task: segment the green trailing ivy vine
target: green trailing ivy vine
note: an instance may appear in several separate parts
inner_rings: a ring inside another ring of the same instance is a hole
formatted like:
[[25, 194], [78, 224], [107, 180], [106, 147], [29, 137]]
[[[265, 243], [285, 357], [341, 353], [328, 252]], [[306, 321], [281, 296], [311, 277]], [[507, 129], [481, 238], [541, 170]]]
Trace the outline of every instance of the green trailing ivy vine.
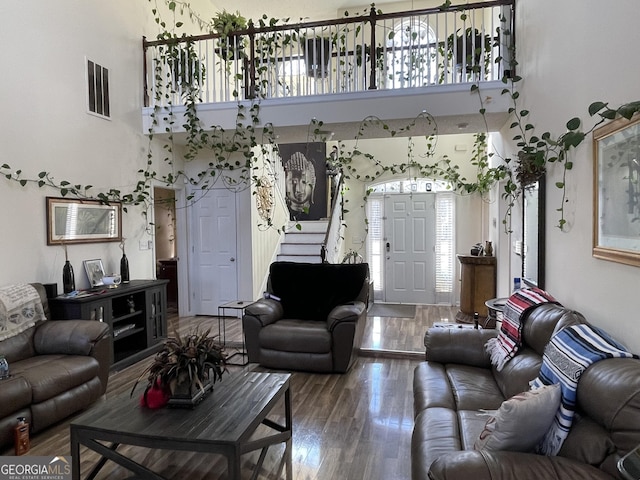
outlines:
[[[187, 16], [204, 31], [212, 31], [212, 23], [199, 17], [186, 2], [162, 0], [173, 18], [170, 22], [163, 20], [156, 0], [150, 0], [156, 25], [161, 29], [156, 39], [161, 42], [160, 55], [154, 60], [152, 76], [156, 103], [151, 117], [145, 166], [137, 171], [138, 177], [130, 192], [110, 187], [97, 193], [92, 186], [57, 179], [51, 171], [41, 171], [33, 179], [7, 164], [0, 165], [0, 175], [25, 187], [29, 185], [56, 190], [63, 196], [122, 203], [125, 212], [128, 205], [142, 205], [145, 213], [151, 205], [151, 189], [154, 181], [170, 186], [182, 182], [191, 186], [193, 191], [205, 192], [219, 182], [236, 191], [273, 183], [274, 169], [270, 167], [278, 153], [276, 126], [269, 124], [260, 126], [260, 101], [274, 78], [267, 66], [276, 49], [302, 39], [297, 33], [287, 34], [280, 32], [262, 36], [256, 49], [258, 82], [251, 100], [241, 102], [237, 91], [232, 94], [237, 106], [235, 129], [228, 131], [220, 126], [203, 126], [198, 114], [202, 84], [209, 74], [188, 36], [183, 32], [184, 23], [178, 19]], [[406, 175], [440, 179], [448, 182], [456, 193], [487, 195], [500, 180], [506, 181], [502, 194], [511, 209], [529, 178], [544, 172], [550, 164], [559, 163], [563, 169], [561, 179], [554, 184], [563, 191], [558, 228], [565, 228], [564, 208], [568, 173], [574, 167], [570, 155], [600, 123], [619, 117], [630, 118], [640, 110], [640, 100], [612, 109], [606, 102], [594, 102], [588, 108], [589, 116], [598, 118], [596, 123], [584, 132], [580, 118], [576, 117], [566, 123], [567, 131], [557, 137], [548, 132], [536, 134], [536, 128], [528, 120], [531, 112], [519, 106], [518, 75], [503, 77], [503, 94], [511, 96], [512, 104], [509, 111], [513, 119], [511, 125], [518, 151], [513, 158], [501, 157], [501, 164], [494, 167], [487, 145], [488, 132], [477, 133], [469, 162], [476, 167], [475, 179], [464, 178], [455, 164], [446, 156], [436, 161], [434, 155], [438, 134], [435, 119], [427, 112], [422, 112], [406, 126], [395, 130], [377, 117], [368, 117], [362, 120], [352, 149], [340, 141], [334, 167], [342, 172], [346, 181], [370, 183], [384, 175]], [[403, 136], [408, 138], [406, 161], [391, 165], [380, 162], [373, 153], [362, 151], [359, 140], [370, 135], [373, 128], [379, 138]], [[418, 126], [428, 127], [426, 152], [416, 152], [414, 140]], [[328, 141], [322, 135], [322, 120], [312, 119], [309, 124], [309, 141]], [[201, 158], [205, 154], [209, 162], [198, 172], [190, 174], [180, 166]], [[178, 162], [174, 132], [179, 129], [186, 132], [185, 148]], [[260, 27], [276, 25], [282, 20], [263, 17], [258, 21]], [[470, 88], [478, 94], [481, 115], [485, 112], [479, 83]], [[266, 228], [276, 227], [268, 214], [260, 226]], [[330, 39], [342, 49], [341, 38], [347, 36], [345, 32]], [[180, 107], [184, 120], [179, 123], [174, 107]], [[157, 174], [162, 164], [168, 165], [169, 174]], [[510, 72], [515, 72], [515, 55], [511, 55]], [[198, 194], [189, 194], [188, 202], [197, 202]], [[160, 147], [153, 140], [161, 133], [163, 140]], [[362, 55], [379, 54], [371, 50], [360, 51]], [[173, 105], [176, 97], [180, 99], [180, 105]], [[164, 132], [157, 131], [164, 125]]]
[[[500, 94], [509, 96], [511, 104], [507, 112], [511, 115], [510, 130], [515, 132], [511, 139], [518, 149], [514, 157], [499, 156], [503, 165], [487, 169], [485, 174], [479, 174], [478, 181], [506, 179], [501, 193], [507, 204], [507, 210], [503, 222], [506, 232], [510, 233], [509, 220], [512, 209], [525, 189], [544, 175], [552, 164], [559, 164], [562, 169], [560, 177], [553, 185], [562, 191], [560, 204], [556, 209], [559, 216], [556, 227], [563, 231], [568, 223], [565, 217], [565, 206], [567, 202], [567, 178], [574, 165], [571, 154], [595, 129], [607, 121], [622, 118], [629, 120], [640, 111], [640, 101], [634, 101], [612, 108], [607, 102], [597, 101], [590, 104], [587, 109], [588, 115], [596, 120], [586, 131], [581, 117], [573, 117], [565, 123], [566, 131], [555, 137], [549, 130], [537, 135], [535, 125], [529, 121], [531, 111], [520, 106], [520, 93], [516, 87], [523, 79], [515, 73], [518, 65], [514, 43], [509, 42], [509, 62], [502, 79], [505, 86]], [[471, 92], [477, 93], [480, 104], [479, 112], [483, 117], [487, 126], [485, 109], [479, 82], [471, 85]], [[500, 17], [501, 26], [497, 27], [497, 36], [509, 37], [512, 33], [505, 26], [505, 17]], [[486, 139], [476, 138], [476, 159], [486, 145]], [[486, 158], [478, 161], [487, 166], [493, 154], [486, 154]], [[461, 20], [465, 19], [464, 7], [455, 7], [462, 11]], [[449, 8], [451, 4], [448, 0], [440, 8]], [[504, 60], [500, 55], [495, 62]]]

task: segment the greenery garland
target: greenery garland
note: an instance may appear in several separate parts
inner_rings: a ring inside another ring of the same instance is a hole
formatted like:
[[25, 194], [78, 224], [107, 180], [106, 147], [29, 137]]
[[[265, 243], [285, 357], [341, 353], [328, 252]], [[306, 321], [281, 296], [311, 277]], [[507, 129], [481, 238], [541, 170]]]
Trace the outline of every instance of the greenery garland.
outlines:
[[[230, 133], [219, 126], [204, 129], [198, 116], [197, 107], [200, 101], [201, 84], [207, 74], [192, 44], [184, 33], [177, 33], [184, 24], [176, 18], [176, 9], [182, 16], [186, 14], [203, 29], [211, 28], [211, 23], [202, 20], [186, 2], [163, 0], [174, 18], [169, 25], [161, 17], [155, 0], [148, 0], [156, 5], [152, 10], [156, 24], [162, 29], [156, 39], [166, 41], [154, 63], [155, 99], [157, 105], [164, 101], [166, 107], [156, 106], [152, 112], [146, 166], [137, 172], [139, 177], [131, 192], [113, 188], [94, 193], [92, 186], [73, 183], [67, 180], [57, 180], [50, 171], [40, 171], [36, 178], [24, 177], [21, 169], [14, 169], [7, 164], [0, 165], [0, 175], [25, 187], [32, 184], [57, 190], [61, 196], [98, 200], [104, 203], [121, 202], [126, 213], [126, 205], [143, 205], [145, 215], [151, 205], [151, 186], [154, 181], [171, 186], [182, 180], [202, 191], [210, 189], [219, 181], [236, 191], [271, 182], [274, 174], [269, 165], [278, 151], [274, 125], [264, 125], [259, 136], [255, 130], [260, 123], [260, 89], [266, 85], [266, 78], [258, 86], [257, 96], [246, 105], [238, 101], [238, 92], [232, 93], [237, 102], [236, 128]], [[502, 165], [490, 167], [492, 154], [487, 153], [487, 133], [476, 133], [471, 163], [477, 167], [476, 178], [471, 180], [462, 177], [457, 166], [447, 157], [433, 163], [416, 161], [413, 149], [413, 138], [408, 136], [408, 161], [391, 165], [382, 165], [373, 155], [359, 150], [358, 143], [368, 129], [375, 128], [388, 132], [389, 136], [409, 135], [419, 121], [432, 125], [432, 134], [426, 135], [427, 149], [420, 157], [432, 160], [437, 136], [437, 126], [434, 118], [424, 111], [406, 126], [395, 131], [377, 117], [366, 117], [360, 124], [354, 148], [349, 151], [342, 143], [334, 167], [342, 171], [345, 179], [370, 183], [385, 174], [400, 175], [410, 172], [416, 176], [436, 178], [450, 182], [453, 190], [463, 194], [477, 193], [484, 196], [501, 180], [506, 180], [502, 193], [509, 206], [504, 221], [506, 231], [511, 210], [530, 178], [545, 172], [549, 164], [558, 163], [563, 167], [562, 179], [554, 184], [563, 191], [558, 227], [562, 230], [566, 224], [564, 212], [567, 172], [574, 167], [569, 155], [600, 123], [620, 117], [631, 119], [640, 109], [640, 100], [611, 109], [606, 102], [593, 102], [588, 109], [589, 115], [600, 118], [589, 130], [582, 131], [582, 122], [577, 116], [566, 123], [567, 132], [555, 138], [548, 132], [536, 136], [534, 125], [527, 122], [530, 112], [518, 106], [519, 93], [515, 87], [522, 79], [517, 76], [505, 77], [503, 93], [510, 96], [512, 103], [509, 112], [513, 118], [510, 128], [516, 132], [513, 138], [518, 148], [516, 158], [501, 157]], [[172, 99], [178, 92], [184, 109], [185, 123], [181, 126], [187, 133], [184, 161], [189, 163], [205, 152], [212, 157], [206, 168], [191, 177], [182, 169], [176, 169], [174, 133], [176, 121]], [[158, 176], [158, 161], [152, 147], [155, 133], [161, 121], [165, 124], [166, 139], [160, 161], [170, 166], [170, 173]], [[279, 36], [267, 37], [259, 53], [270, 56], [277, 41], [292, 42], [296, 36]], [[321, 134], [322, 121], [312, 119], [309, 124], [311, 141], [327, 141]], [[358, 159], [366, 159], [376, 168], [373, 173], [361, 174], [357, 168]], [[486, 115], [478, 83], [470, 88], [479, 94], [481, 115]], [[274, 25], [280, 20], [263, 17], [259, 25]], [[267, 217], [264, 227], [273, 228], [272, 219]], [[510, 71], [514, 71], [517, 64], [513, 53]], [[197, 201], [193, 194], [188, 197], [188, 202]], [[263, 162], [262, 172], [257, 165], [258, 160]], [[441, 8], [452, 8], [446, 4]]]

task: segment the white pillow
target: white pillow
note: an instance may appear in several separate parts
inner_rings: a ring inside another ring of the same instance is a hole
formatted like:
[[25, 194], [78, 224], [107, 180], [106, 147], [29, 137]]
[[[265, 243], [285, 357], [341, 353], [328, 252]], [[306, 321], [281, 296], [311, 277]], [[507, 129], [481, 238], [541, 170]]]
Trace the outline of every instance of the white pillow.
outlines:
[[537, 444], [541, 441], [551, 424], [560, 405], [561, 395], [560, 384], [555, 384], [521, 393], [503, 402], [499, 410], [487, 421], [484, 429], [474, 444], [474, 449], [479, 450], [483, 449], [492, 451], [503, 450], [526, 452], [532, 451]]

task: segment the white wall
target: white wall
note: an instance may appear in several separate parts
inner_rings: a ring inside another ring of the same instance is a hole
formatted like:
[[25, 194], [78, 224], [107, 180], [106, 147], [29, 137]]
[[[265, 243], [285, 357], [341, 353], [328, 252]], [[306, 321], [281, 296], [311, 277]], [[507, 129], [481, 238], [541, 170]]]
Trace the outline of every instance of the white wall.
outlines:
[[[253, 240], [252, 245], [253, 298], [259, 298], [266, 289], [266, 285], [270, 264], [275, 260], [282, 234], [282, 228], [289, 223], [289, 213], [284, 198], [284, 192], [278, 187], [281, 182], [273, 181], [273, 199], [274, 203], [271, 218], [272, 226], [268, 227], [264, 219], [260, 217], [257, 207], [256, 197], [257, 193], [255, 183], [251, 187], [251, 236]], [[267, 164], [260, 152], [253, 175], [260, 177], [264, 175], [270, 178], [274, 168]], [[273, 165], [281, 161], [278, 155], [274, 153], [272, 148], [266, 148], [270, 151], [269, 159]], [[281, 167], [276, 167], [279, 172], [282, 177]], [[260, 147], [254, 150], [260, 151]]]
[[[142, 36], [155, 37], [156, 31], [150, 15], [151, 3], [141, 0], [57, 0], [53, 2], [37, 0], [24, 0], [17, 2], [0, 2], [0, 18], [4, 19], [0, 32], [2, 73], [0, 80], [2, 115], [0, 134], [0, 163], [22, 170], [24, 178], [37, 178], [38, 172], [49, 171], [57, 181], [67, 180], [73, 184], [93, 185], [94, 194], [112, 187], [131, 192], [138, 178], [137, 170], [145, 166], [148, 141], [141, 128], [141, 112], [143, 93]], [[45, 196], [60, 196], [59, 191], [31, 185], [24, 187], [0, 177], [0, 224], [2, 228], [0, 247], [0, 285], [21, 282], [56, 282], [61, 293], [64, 252], [60, 246], [46, 246]], [[150, 240], [140, 208], [131, 207], [123, 219], [123, 229], [132, 278], [153, 278], [155, 274], [153, 250], [140, 250], [138, 242]], [[86, 113], [85, 56], [110, 69], [111, 120], [105, 120]], [[107, 272], [118, 271], [121, 252], [117, 243], [95, 243], [68, 246], [69, 257], [74, 268], [77, 288], [89, 287], [81, 262], [86, 259], [102, 258]], [[155, 152], [161, 153], [160, 145], [156, 143]]]
[[[581, 117], [588, 127], [592, 124], [587, 112], [588, 105], [594, 101], [602, 100], [614, 106], [639, 99], [637, 80], [640, 76], [640, 64], [633, 60], [633, 48], [640, 43], [638, 0], [620, 0], [613, 2], [602, 0], [519, 0], [517, 4], [517, 29], [519, 72], [525, 80], [522, 85], [522, 106], [531, 110], [531, 121], [539, 133], [550, 131], [557, 135], [565, 132], [565, 122], [575, 116]], [[638, 321], [640, 268], [592, 258], [593, 173], [591, 137], [573, 154], [574, 168], [568, 177], [568, 201], [565, 206], [568, 223], [565, 233], [556, 228], [562, 192], [553, 186], [560, 178], [560, 169], [552, 170], [547, 189], [546, 289], [562, 303], [583, 313], [590, 322], [605, 329], [636, 352], [640, 352], [640, 325]], [[504, 135], [510, 139], [514, 134], [505, 129]]]

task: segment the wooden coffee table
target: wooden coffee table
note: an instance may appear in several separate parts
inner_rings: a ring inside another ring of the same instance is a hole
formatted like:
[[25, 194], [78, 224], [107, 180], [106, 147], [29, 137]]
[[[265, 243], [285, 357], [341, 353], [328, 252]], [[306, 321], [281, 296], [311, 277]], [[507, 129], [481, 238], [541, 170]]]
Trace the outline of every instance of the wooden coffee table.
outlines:
[[[198, 452], [218, 453], [227, 457], [230, 480], [240, 478], [241, 455], [255, 450], [262, 449], [257, 472], [270, 445], [287, 442], [291, 439], [292, 429], [290, 394], [290, 374], [243, 371], [224, 378], [204, 400], [193, 409], [165, 408], [154, 410], [139, 406], [140, 391], [132, 397], [125, 393], [101, 402], [70, 423], [71, 454], [73, 463], [72, 478], [76, 480], [81, 478], [80, 444], [100, 454], [102, 458], [85, 478], [93, 479], [108, 459], [133, 472], [137, 478], [157, 480], [165, 478], [116, 451], [120, 444], [162, 449]], [[285, 425], [280, 424], [267, 418], [274, 406], [284, 395]], [[250, 438], [262, 423], [275, 432], [259, 438]]]

